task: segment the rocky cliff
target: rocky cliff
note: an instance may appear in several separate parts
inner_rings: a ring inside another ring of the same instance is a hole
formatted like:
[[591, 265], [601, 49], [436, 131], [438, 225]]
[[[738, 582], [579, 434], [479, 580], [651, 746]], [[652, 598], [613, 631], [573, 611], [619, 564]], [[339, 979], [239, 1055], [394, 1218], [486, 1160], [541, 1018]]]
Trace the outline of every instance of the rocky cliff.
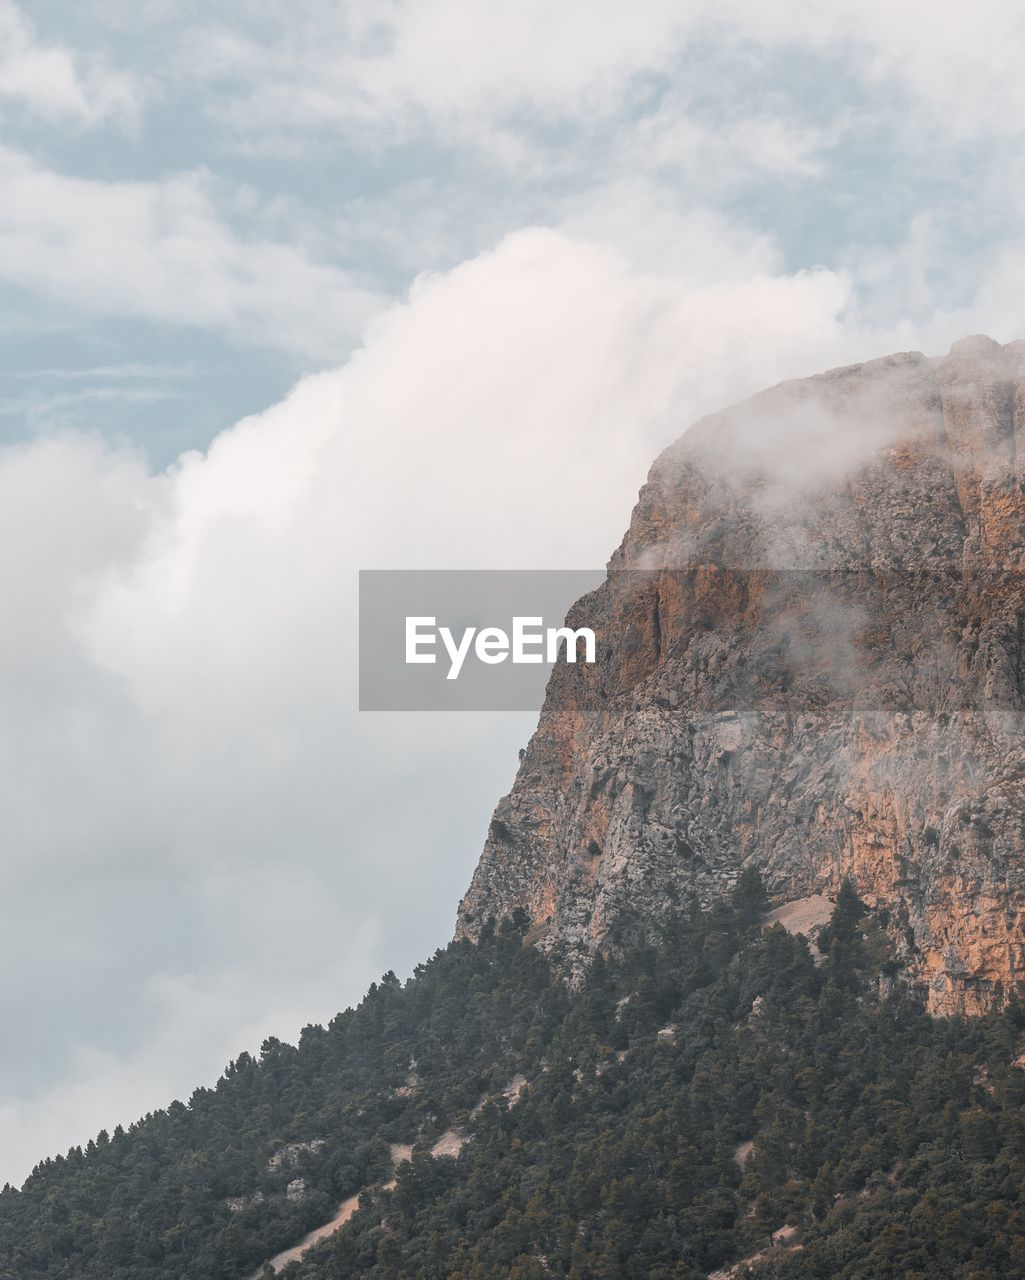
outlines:
[[573, 970], [625, 932], [648, 931], [663, 913], [695, 894], [705, 903], [730, 888], [745, 865], [756, 864], [777, 902], [835, 890], [846, 875], [888, 926], [910, 979], [924, 988], [934, 1012], [978, 1012], [1025, 974], [1025, 744], [1021, 735], [1025, 674], [1025, 345], [971, 337], [939, 359], [904, 353], [777, 387], [695, 425], [655, 462], [602, 588], [576, 605], [570, 617], [598, 632], [597, 665], [557, 667], [512, 791], [495, 810], [482, 858], [459, 911], [457, 933], [473, 937], [487, 917], [526, 907], [538, 945], [562, 951]]

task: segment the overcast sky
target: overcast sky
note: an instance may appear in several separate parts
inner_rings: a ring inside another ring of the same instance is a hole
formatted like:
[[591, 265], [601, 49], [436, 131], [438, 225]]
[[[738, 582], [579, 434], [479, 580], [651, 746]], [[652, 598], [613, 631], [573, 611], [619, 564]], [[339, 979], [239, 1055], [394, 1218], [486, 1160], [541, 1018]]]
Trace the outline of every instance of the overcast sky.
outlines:
[[357, 567], [600, 567], [619, 540], [651, 459], [698, 415], [781, 379], [904, 348], [939, 353], [963, 333], [1023, 337], [1025, 14], [1014, 0], [861, 0], [810, 7], [792, 0], [567, 0], [498, 6], [455, 0], [219, 4], [194, 0], [0, 0], [0, 820], [0, 1179], [21, 1180], [35, 1161], [213, 1080], [230, 1056], [333, 1015], [390, 966], [403, 973], [447, 939], [497, 795], [507, 789], [533, 721], [526, 715], [359, 715], [353, 711], [353, 580]]

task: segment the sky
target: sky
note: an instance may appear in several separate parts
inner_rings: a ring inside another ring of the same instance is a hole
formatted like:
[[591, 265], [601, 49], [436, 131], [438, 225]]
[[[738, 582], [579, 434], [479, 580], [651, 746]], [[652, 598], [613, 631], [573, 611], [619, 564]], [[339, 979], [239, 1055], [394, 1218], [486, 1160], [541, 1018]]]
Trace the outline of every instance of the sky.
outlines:
[[355, 711], [354, 594], [358, 568], [589, 568], [602, 566], [620, 539], [651, 460], [699, 416], [780, 380], [903, 349], [939, 354], [964, 333], [1023, 338], [1025, 11], [1007, 0], [800, 5], [791, 0], [584, 0], [493, 6], [461, 0], [200, 4], [192, 0], [0, 1], [0, 960], [0, 1181], [19, 1182], [39, 1160], [212, 1082], [231, 1057], [333, 1015], [389, 967], [402, 974], [447, 941], [497, 797], [509, 788], [532, 715], [359, 714]]

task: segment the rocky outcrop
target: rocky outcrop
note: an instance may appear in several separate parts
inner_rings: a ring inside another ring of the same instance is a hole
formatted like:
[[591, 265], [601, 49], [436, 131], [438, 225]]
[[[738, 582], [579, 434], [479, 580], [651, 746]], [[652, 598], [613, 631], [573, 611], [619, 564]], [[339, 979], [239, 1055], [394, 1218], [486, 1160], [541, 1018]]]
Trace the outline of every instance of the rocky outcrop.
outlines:
[[575, 605], [570, 618], [597, 631], [598, 663], [555, 668], [539, 722], [512, 789], [495, 811], [481, 861], [459, 911], [457, 934], [474, 937], [486, 919], [523, 906], [532, 920], [531, 938], [579, 972], [592, 954], [626, 933], [649, 931], [662, 913], [696, 894], [704, 903], [729, 890], [744, 866], [755, 863], [777, 902], [834, 892], [845, 875], [887, 924], [907, 972], [937, 1013], [979, 1012], [1025, 974], [1025, 747], [1021, 734], [1025, 672], [1025, 345], [972, 337], [938, 360], [910, 352], [781, 386], [695, 425], [655, 462], [603, 587]]
[[267, 1168], [272, 1171], [284, 1168], [293, 1168], [302, 1163], [305, 1157], [316, 1154], [325, 1148], [327, 1144], [326, 1139], [319, 1138], [306, 1141], [289, 1143], [281, 1146], [268, 1160]]

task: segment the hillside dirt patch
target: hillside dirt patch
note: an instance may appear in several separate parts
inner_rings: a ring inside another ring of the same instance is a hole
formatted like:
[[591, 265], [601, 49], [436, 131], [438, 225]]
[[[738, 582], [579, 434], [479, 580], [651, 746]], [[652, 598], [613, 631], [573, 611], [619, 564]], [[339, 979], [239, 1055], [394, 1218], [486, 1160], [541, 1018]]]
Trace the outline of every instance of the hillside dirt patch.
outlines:
[[[358, 1210], [361, 1192], [344, 1200], [331, 1220], [308, 1233], [296, 1244], [272, 1257], [268, 1262], [276, 1274], [291, 1262], [299, 1259], [312, 1247], [344, 1226]], [[405, 1144], [392, 1144], [391, 1153], [393, 1168], [410, 1159], [412, 1154], [412, 1146]], [[249, 1276], [246, 1280], [259, 1280], [265, 1264], [261, 1264], [259, 1268]], [[398, 1184], [393, 1177], [382, 1185], [381, 1190], [391, 1190]]]
[[830, 921], [835, 904], [823, 895], [811, 895], [782, 905], [768, 914], [765, 919], [766, 927], [779, 922], [790, 934], [802, 934], [809, 938]]

